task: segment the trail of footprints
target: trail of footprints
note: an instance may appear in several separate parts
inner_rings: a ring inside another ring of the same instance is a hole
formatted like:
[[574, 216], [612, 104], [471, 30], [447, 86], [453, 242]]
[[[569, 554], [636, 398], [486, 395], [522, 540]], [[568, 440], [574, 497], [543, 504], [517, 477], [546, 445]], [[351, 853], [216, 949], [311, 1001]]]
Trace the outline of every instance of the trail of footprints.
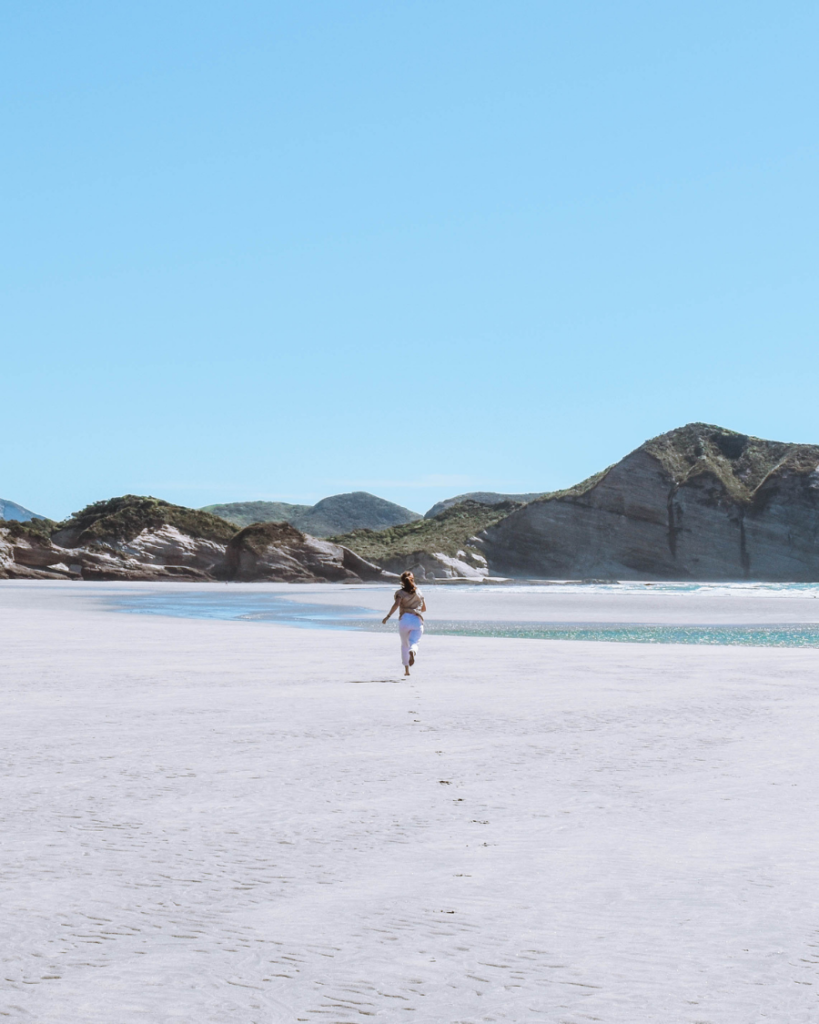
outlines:
[[[114, 977], [134, 996], [130, 1020], [151, 1019], [173, 992], [181, 993], [172, 1017], [201, 1024], [265, 1024], [319, 1021], [340, 1024], [376, 1019], [391, 1024], [403, 1018], [421, 1024], [477, 1024], [480, 1020], [525, 1024], [580, 1024], [585, 1021], [622, 1021], [612, 1001], [611, 976], [591, 975], [570, 956], [515, 938], [515, 921], [484, 890], [465, 886], [469, 869], [452, 873], [450, 906], [433, 900], [380, 907], [367, 900], [334, 909], [333, 888], [345, 869], [334, 858], [337, 851], [361, 845], [378, 858], [400, 853], [399, 846], [419, 844], [445, 819], [460, 828], [487, 835], [490, 819], [483, 804], [474, 806], [440, 750], [426, 751], [439, 775], [428, 780], [428, 814], [377, 812], [367, 809], [367, 790], [355, 791], [356, 810], [343, 810], [321, 829], [289, 806], [286, 820], [246, 819], [237, 828], [228, 805], [220, 819], [201, 825], [191, 816], [148, 826], [136, 813], [116, 822], [94, 809], [63, 814], [51, 853], [24, 844], [9, 857], [0, 895], [15, 933], [5, 935], [0, 1018], [51, 1024], [112, 1024], [110, 1003], [87, 1007], [84, 1018], [66, 1021], [42, 1008], [59, 1005], [59, 985], [92, 994]], [[426, 727], [423, 700], [411, 684], [400, 728], [420, 732]], [[806, 986], [818, 981], [816, 948], [792, 961], [793, 981]], [[320, 913], [316, 921], [291, 919], [285, 911], [311, 890]], [[30, 912], [30, 889], [53, 886], [54, 915]], [[315, 786], [322, 769], [305, 754], [298, 770]], [[184, 781], [195, 777], [186, 767], [164, 769], [164, 779]], [[335, 783], [356, 779], [357, 766], [340, 768]], [[398, 770], [386, 760], [378, 768], [379, 778], [394, 778]], [[308, 941], [313, 930], [321, 930], [327, 942]], [[534, 931], [549, 932], [545, 921], [535, 921]], [[503, 784], [515, 784], [516, 776], [508, 769]], [[53, 1002], [38, 995], [54, 986]], [[281, 918], [269, 916], [270, 907], [284, 911]], [[578, 909], [578, 928], [587, 925]], [[472, 766], [486, 774], [486, 763]]]

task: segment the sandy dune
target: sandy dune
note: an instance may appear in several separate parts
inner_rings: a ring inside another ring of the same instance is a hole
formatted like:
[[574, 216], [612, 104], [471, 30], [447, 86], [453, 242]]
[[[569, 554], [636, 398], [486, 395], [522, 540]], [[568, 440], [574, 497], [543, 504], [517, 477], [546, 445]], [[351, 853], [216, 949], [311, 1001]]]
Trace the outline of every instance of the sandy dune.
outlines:
[[[106, 610], [99, 598], [117, 587], [6, 582], [0, 586], [3, 631], [2, 974], [0, 1012], [6, 1019], [57, 1024], [355, 1022], [644, 1024], [814, 1024], [819, 1018], [819, 856], [818, 651], [809, 650], [629, 645], [427, 636], [411, 682], [401, 682], [397, 638], [378, 634], [300, 630], [271, 625], [127, 615]], [[383, 607], [386, 592], [334, 590], [338, 600]], [[441, 613], [452, 619], [467, 598], [441, 589]], [[652, 599], [653, 622], [679, 613], [659, 594]], [[807, 597], [781, 621], [814, 621]], [[584, 617], [603, 622], [606, 602], [588, 597]], [[756, 605], [750, 622], [781, 614], [780, 604], [766, 612]], [[738, 607], [713, 613], [747, 615]]]

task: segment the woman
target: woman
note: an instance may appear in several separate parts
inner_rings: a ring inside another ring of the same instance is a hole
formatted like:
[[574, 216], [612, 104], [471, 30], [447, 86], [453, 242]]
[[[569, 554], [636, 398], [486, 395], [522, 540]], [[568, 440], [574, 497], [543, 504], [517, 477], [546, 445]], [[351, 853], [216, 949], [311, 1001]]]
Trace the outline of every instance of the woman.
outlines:
[[424, 596], [417, 588], [411, 571], [406, 571], [401, 574], [402, 587], [394, 594], [394, 603], [388, 614], [381, 622], [385, 624], [395, 611], [400, 608], [399, 619], [399, 631], [401, 642], [402, 663], [405, 667], [405, 676], [410, 676], [410, 666], [414, 665], [418, 650], [418, 644], [424, 629], [422, 613], [427, 611]]

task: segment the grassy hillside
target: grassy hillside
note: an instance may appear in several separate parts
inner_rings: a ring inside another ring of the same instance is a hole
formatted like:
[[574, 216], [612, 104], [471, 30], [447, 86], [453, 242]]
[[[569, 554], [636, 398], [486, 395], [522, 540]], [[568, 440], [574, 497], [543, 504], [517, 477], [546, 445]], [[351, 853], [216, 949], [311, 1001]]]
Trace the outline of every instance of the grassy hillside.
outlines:
[[776, 470], [786, 468], [801, 473], [812, 473], [819, 462], [819, 446], [770, 441], [742, 434], [709, 424], [693, 423], [646, 441], [642, 448], [659, 460], [678, 484], [690, 477], [705, 472], [710, 472], [720, 480], [735, 500], [746, 502], [752, 500], [753, 493], [768, 475]]
[[331, 496], [320, 501], [304, 514], [294, 518], [292, 522], [302, 531], [318, 537], [326, 537], [355, 530], [368, 530], [379, 531], [421, 519], [419, 514], [387, 500], [366, 492], [351, 492]]
[[386, 558], [397, 555], [407, 555], [417, 551], [438, 552], [452, 556], [467, 546], [467, 541], [479, 531], [493, 525], [516, 509], [521, 507], [520, 503], [508, 501], [488, 506], [471, 500], [448, 508], [432, 519], [423, 519], [378, 531], [367, 529], [354, 531], [330, 538], [335, 542], [343, 544], [362, 557], [378, 564]]
[[18, 520], [0, 520], [0, 527], [10, 539], [24, 538], [30, 541], [50, 544], [50, 537], [56, 528], [56, 524], [50, 520], [41, 518], [22, 521]]
[[493, 492], [469, 492], [436, 503], [424, 514], [424, 518], [431, 519], [438, 515], [449, 507], [469, 501], [487, 505], [494, 505], [509, 501], [520, 503], [527, 503], [541, 496], [544, 492], [536, 492], [516, 494]]
[[[819, 464], [819, 446], [770, 441], [739, 433], [714, 425], [699, 423], [691, 423], [648, 440], [636, 450], [647, 452], [658, 460], [677, 484], [682, 484], [688, 479], [702, 473], [710, 473], [720, 480], [735, 501], [749, 503], [762, 482], [773, 473], [786, 470], [806, 474], [814, 472]], [[608, 467], [569, 489], [547, 493], [536, 499], [537, 503], [563, 498], [579, 497], [593, 488], [613, 467]]]
[[327, 497], [314, 505], [258, 501], [221, 504], [205, 506], [201, 511], [209, 512], [241, 527], [262, 522], [289, 522], [303, 532], [318, 537], [364, 528], [377, 530], [419, 519], [420, 515], [394, 503], [365, 492], [354, 492]]
[[191, 536], [226, 543], [237, 533], [234, 525], [209, 513], [172, 504], [157, 498], [146, 496], [125, 495], [89, 505], [59, 525], [55, 538], [58, 544], [63, 537], [65, 542], [82, 545], [109, 540], [130, 541], [145, 529], [158, 529], [168, 524]]

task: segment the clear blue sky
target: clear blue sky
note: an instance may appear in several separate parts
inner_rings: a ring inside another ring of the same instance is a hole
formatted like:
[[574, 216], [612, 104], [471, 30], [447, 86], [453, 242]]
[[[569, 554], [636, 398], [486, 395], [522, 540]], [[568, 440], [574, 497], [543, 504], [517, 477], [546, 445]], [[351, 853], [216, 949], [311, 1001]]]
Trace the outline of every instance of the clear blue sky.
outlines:
[[396, 0], [58, 2], [9, 0], [0, 17], [2, 268], [0, 279], [4, 424], [0, 494], [54, 518], [116, 493], [149, 493], [188, 505], [247, 499], [307, 500], [363, 488], [423, 511], [441, 497], [473, 489], [528, 491], [568, 486], [619, 458], [650, 436], [698, 419], [777, 439], [819, 443], [817, 293], [819, 275], [818, 6], [807, 2]]

